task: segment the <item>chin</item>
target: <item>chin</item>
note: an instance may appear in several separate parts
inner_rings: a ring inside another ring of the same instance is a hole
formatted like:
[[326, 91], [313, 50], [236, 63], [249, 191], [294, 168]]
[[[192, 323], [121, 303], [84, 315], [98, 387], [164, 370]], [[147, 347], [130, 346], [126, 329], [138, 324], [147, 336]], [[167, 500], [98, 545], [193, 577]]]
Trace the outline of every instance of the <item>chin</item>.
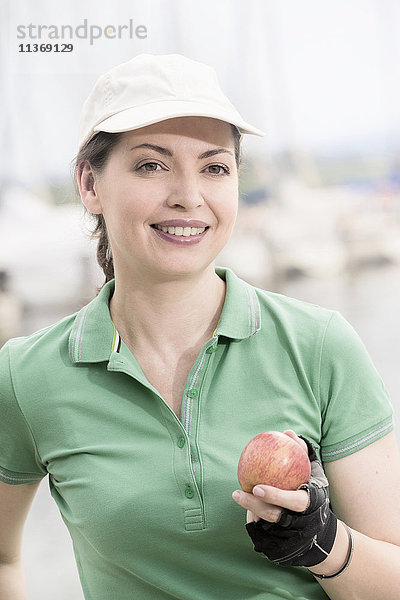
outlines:
[[202, 274], [209, 270], [210, 268], [214, 269], [214, 263], [215, 259], [214, 258], [207, 262], [202, 261], [201, 263], [193, 261], [187, 260], [179, 260], [172, 262], [169, 264], [160, 265], [158, 271], [167, 276], [185, 276], [191, 275]]

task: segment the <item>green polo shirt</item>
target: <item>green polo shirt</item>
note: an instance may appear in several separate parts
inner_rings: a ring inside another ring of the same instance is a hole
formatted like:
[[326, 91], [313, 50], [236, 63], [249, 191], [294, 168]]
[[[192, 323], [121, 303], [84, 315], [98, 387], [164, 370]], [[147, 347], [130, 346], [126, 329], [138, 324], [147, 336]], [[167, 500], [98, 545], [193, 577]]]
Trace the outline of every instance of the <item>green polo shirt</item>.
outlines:
[[201, 350], [185, 383], [180, 420], [146, 378], [136, 360], [115, 332], [108, 307], [115, 283], [110, 281], [93, 301], [77, 313], [30, 336], [9, 341], [0, 353], [0, 472], [2, 481], [11, 484], [34, 482], [48, 474], [51, 492], [71, 535], [84, 594], [87, 600], [168, 600], [232, 600], [327, 599], [322, 589], [305, 568], [278, 567], [254, 551], [244, 526], [246, 512], [230, 498], [237, 486], [237, 464], [241, 451], [250, 438], [264, 430], [294, 429], [317, 445], [324, 461], [331, 461], [355, 452], [392, 430], [392, 410], [384, 386], [357, 334], [338, 312], [252, 287], [226, 268], [216, 268], [217, 275], [226, 280], [226, 297], [218, 329]]

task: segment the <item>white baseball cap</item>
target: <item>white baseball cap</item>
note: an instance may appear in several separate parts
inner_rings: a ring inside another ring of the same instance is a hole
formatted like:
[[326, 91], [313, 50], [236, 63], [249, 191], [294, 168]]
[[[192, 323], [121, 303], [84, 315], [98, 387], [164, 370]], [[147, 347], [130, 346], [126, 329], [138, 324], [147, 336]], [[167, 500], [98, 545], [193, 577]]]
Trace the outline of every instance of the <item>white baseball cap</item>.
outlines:
[[265, 135], [262, 131], [245, 122], [220, 88], [215, 70], [207, 65], [178, 54], [161, 55], [141, 54], [132, 59], [113, 68], [99, 78], [83, 106], [79, 128], [79, 150], [99, 131], [115, 133], [129, 131], [171, 118], [186, 116], [198, 116], [211, 117], [233, 124], [243, 134]]

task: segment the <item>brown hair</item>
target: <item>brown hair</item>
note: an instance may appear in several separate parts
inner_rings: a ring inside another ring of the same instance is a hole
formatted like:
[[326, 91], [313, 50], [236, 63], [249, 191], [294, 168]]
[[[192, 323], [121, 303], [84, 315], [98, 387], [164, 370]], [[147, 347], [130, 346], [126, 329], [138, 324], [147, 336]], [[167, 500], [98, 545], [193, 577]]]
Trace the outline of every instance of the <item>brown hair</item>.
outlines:
[[[77, 181], [77, 176], [79, 165], [87, 161], [95, 172], [100, 173], [104, 168], [110, 153], [120, 140], [122, 133], [117, 133], [99, 132], [81, 149], [73, 162], [73, 172], [75, 184], [78, 194]], [[105, 220], [102, 214], [93, 214], [94, 227], [91, 233], [93, 238], [98, 238], [97, 251], [97, 261], [105, 276], [105, 281], [103, 285], [114, 278], [114, 270], [113, 259], [109, 242]], [[235, 159], [238, 169], [241, 161], [241, 134], [235, 126], [231, 124], [234, 139], [235, 153]]]

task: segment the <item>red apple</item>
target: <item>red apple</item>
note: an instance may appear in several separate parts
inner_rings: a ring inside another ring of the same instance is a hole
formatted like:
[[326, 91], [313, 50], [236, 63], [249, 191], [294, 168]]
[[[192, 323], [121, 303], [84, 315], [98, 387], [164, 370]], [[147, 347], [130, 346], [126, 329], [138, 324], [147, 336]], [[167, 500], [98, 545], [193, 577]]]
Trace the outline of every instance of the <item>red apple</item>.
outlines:
[[238, 463], [238, 479], [243, 491], [252, 492], [253, 487], [258, 484], [264, 484], [287, 490], [296, 490], [301, 485], [308, 482], [311, 470], [310, 462], [307, 454], [300, 444], [287, 435], [277, 431], [265, 431], [252, 438], [244, 448]]

